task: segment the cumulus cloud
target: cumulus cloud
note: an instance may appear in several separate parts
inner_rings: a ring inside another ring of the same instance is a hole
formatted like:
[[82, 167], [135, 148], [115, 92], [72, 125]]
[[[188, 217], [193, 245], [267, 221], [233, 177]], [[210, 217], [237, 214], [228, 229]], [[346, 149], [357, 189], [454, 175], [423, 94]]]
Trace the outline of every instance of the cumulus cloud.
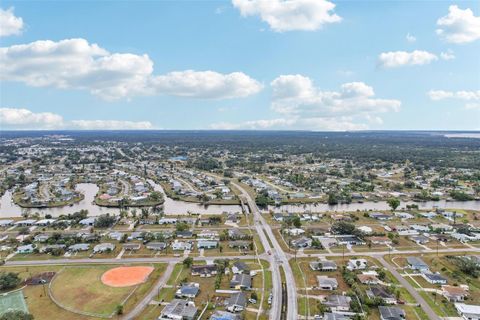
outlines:
[[48, 112], [40, 113], [35, 113], [27, 109], [21, 108], [0, 108], [0, 123], [1, 127], [8, 128], [15, 127], [15, 128], [46, 129], [51, 129], [63, 126], [63, 118], [59, 115], [52, 113]]
[[23, 18], [14, 16], [14, 8], [12, 7], [6, 10], [0, 8], [0, 37], [2, 37], [21, 34], [24, 25]]
[[455, 59], [455, 56], [452, 50], [448, 50], [445, 52], [441, 52], [440, 54], [440, 58], [443, 60], [451, 60]]
[[355, 115], [373, 113], [381, 113], [400, 110], [401, 102], [397, 100], [374, 98], [375, 94], [373, 88], [362, 82], [352, 82], [343, 84], [338, 91], [324, 91], [314, 86], [313, 82], [310, 78], [300, 75], [282, 75], [275, 79], [271, 83], [273, 94], [272, 109], [278, 113], [287, 114], [301, 114], [307, 116]]
[[239, 123], [234, 123], [224, 122], [212, 124], [209, 128], [217, 130], [279, 130], [283, 129], [294, 130], [329, 131], [347, 131], [364, 130], [368, 129], [368, 126], [364, 124], [352, 123], [349, 118], [341, 119], [343, 118], [323, 118], [319, 117], [311, 118], [303, 118], [295, 117], [293, 118], [281, 118], [257, 120], [247, 121]]
[[311, 31], [320, 29], [325, 24], [340, 22], [342, 18], [333, 12], [335, 6], [332, 2], [324, 0], [232, 0], [233, 6], [239, 10], [243, 17], [259, 15], [262, 20], [268, 24], [273, 31], [280, 32], [291, 31], [296, 30]]
[[152, 78], [152, 87], [158, 92], [165, 94], [177, 96], [202, 98], [211, 99], [222, 99], [244, 97], [252, 95], [259, 92], [263, 86], [260, 83], [241, 72], [236, 72], [228, 74], [223, 74], [211, 71], [198, 72], [191, 70], [174, 72]]
[[427, 93], [430, 98], [431, 99], [436, 101], [445, 99], [450, 98], [463, 100], [470, 101], [480, 101], [480, 90], [474, 91], [467, 91], [463, 90], [459, 91], [454, 91], [435, 90], [431, 90]]
[[380, 54], [378, 58], [378, 62], [379, 66], [386, 68], [393, 68], [402, 66], [417, 65], [423, 65], [428, 64], [439, 59], [435, 54], [426, 51], [416, 50], [412, 52], [400, 51], [385, 52]]
[[449, 14], [437, 20], [437, 24], [438, 28], [436, 32], [441, 38], [448, 42], [460, 44], [472, 42], [480, 39], [480, 17], [474, 15], [473, 11], [468, 8], [463, 10], [454, 4], [449, 7]]
[[95, 130], [134, 130], [153, 129], [154, 127], [149, 121], [141, 121], [137, 122], [133, 121], [109, 120], [79, 120], [65, 121], [61, 115], [48, 112], [40, 113], [36, 113], [24, 108], [0, 108], [0, 125], [2, 129], [48, 129], [52, 130], [57, 129]]
[[271, 109], [279, 116], [272, 119], [251, 120], [238, 123], [223, 122], [212, 124], [210, 128], [217, 129], [274, 129], [343, 131], [368, 129], [369, 125], [365, 121], [374, 125], [380, 125], [384, 122], [378, 115], [383, 113], [400, 111], [401, 102], [397, 100], [375, 98], [375, 93], [373, 88], [362, 82], [351, 82], [341, 85], [339, 91], [325, 91], [316, 87], [311, 79], [304, 75], [282, 75], [271, 81], [272, 97]]
[[470, 110], [480, 110], [480, 90], [474, 91], [467, 91], [463, 90], [457, 91], [432, 90], [431, 90], [427, 94], [431, 100], [436, 101], [448, 99], [452, 99], [456, 100], [467, 101], [465, 105], [465, 109]]
[[0, 76], [0, 80], [17, 81], [31, 86], [42, 87], [49, 86], [64, 89], [80, 89], [87, 90], [93, 94], [107, 100], [132, 97], [139, 95], [148, 95], [163, 94], [194, 98], [223, 99], [244, 97], [258, 92], [263, 88], [259, 82], [240, 72], [225, 74], [209, 71], [197, 71], [189, 70], [169, 73], [165, 75], [153, 75], [153, 63], [148, 55], [139, 55], [127, 53], [111, 53], [96, 44], [90, 44], [84, 39], [67, 39], [56, 42], [48, 40], [0, 48], [0, 67], [3, 71]]
[[136, 130], [153, 129], [152, 123], [148, 121], [141, 121], [137, 122], [133, 121], [106, 120], [105, 120], [74, 120], [70, 122], [70, 127], [74, 129], [85, 130]]
[[416, 40], [417, 40], [415, 36], [410, 34], [411, 33], [407, 33], [406, 38], [407, 41], [411, 43], [416, 42]]

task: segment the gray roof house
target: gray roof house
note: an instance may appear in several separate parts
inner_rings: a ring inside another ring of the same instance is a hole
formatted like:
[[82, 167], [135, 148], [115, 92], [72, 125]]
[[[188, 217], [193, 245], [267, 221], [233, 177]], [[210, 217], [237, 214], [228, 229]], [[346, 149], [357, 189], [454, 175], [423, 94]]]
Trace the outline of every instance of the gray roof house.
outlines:
[[406, 316], [405, 311], [398, 307], [388, 306], [380, 306], [378, 307], [380, 314], [380, 316], [381, 320], [399, 320], [406, 319]]
[[337, 264], [333, 261], [325, 260], [321, 260], [319, 261], [315, 261], [310, 263], [310, 268], [315, 271], [333, 271], [337, 270]]
[[407, 262], [410, 268], [416, 270], [423, 271], [427, 271], [429, 270], [429, 266], [420, 258], [411, 256], [409, 257], [407, 257]]
[[211, 264], [207, 265], [195, 265], [191, 266], [191, 274], [194, 276], [206, 277], [210, 277], [217, 274], [217, 266], [214, 264]]
[[111, 243], [103, 243], [96, 245], [93, 250], [94, 253], [101, 253], [109, 251], [113, 251], [115, 249], [115, 245]]
[[183, 284], [176, 292], [176, 297], [181, 298], [191, 298], [191, 299], [195, 298], [198, 294], [200, 290], [199, 284], [197, 283], [190, 283], [186, 284]]
[[150, 242], [146, 244], [146, 248], [152, 250], [156, 250], [160, 251], [165, 249], [167, 246], [168, 245], [164, 242]]
[[317, 276], [318, 288], [322, 290], [336, 290], [338, 287], [338, 283], [336, 278], [331, 278], [327, 276]]
[[179, 299], [175, 299], [165, 306], [157, 320], [192, 320], [196, 317], [198, 310], [195, 306], [194, 303], [186, 300]]
[[232, 268], [232, 272], [235, 274], [249, 273], [250, 272], [250, 268], [247, 265], [247, 264], [241, 261], [237, 261], [233, 263]]
[[243, 311], [246, 305], [246, 298], [245, 293], [241, 292], [239, 292], [231, 295], [229, 299], [226, 302], [226, 309], [229, 311], [234, 312], [238, 312]]
[[350, 304], [351, 298], [347, 296], [339, 295], [329, 295], [323, 303], [325, 305], [330, 308], [332, 312], [347, 311], [350, 309]]
[[75, 252], [82, 251], [88, 251], [90, 247], [90, 244], [86, 243], [78, 243], [80, 244], [75, 244], [68, 247], [68, 250], [71, 251]]
[[231, 288], [240, 289], [251, 289], [252, 282], [252, 278], [250, 275], [244, 274], [234, 274], [232, 279], [230, 282], [230, 286]]

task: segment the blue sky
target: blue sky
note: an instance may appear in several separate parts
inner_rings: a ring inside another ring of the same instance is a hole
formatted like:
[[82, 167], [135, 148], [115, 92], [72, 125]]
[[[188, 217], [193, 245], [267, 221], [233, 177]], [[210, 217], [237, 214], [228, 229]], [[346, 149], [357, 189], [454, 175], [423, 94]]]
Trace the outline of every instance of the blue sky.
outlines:
[[273, 129], [332, 130], [387, 129], [425, 129], [480, 130], [480, 2], [404, 1], [234, 0], [230, 1], [67, 1], [2, 1], [0, 21], [0, 80], [0, 128], [7, 129]]

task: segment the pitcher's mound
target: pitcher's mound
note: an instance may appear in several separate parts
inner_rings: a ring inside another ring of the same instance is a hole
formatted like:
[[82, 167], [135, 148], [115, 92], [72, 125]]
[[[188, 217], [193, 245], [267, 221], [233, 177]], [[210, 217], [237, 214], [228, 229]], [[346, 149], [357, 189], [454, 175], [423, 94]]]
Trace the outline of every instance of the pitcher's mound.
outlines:
[[105, 284], [112, 287], [124, 287], [136, 285], [142, 283], [146, 281], [148, 277], [154, 269], [153, 267], [143, 266], [134, 266], [130, 267], [119, 267], [111, 269], [105, 272], [101, 277], [101, 281]]

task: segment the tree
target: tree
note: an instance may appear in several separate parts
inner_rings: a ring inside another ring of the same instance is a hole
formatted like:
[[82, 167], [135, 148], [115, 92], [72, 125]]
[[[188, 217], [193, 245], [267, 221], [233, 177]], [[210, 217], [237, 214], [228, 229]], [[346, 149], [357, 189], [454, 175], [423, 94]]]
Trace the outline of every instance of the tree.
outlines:
[[329, 192], [328, 199], [328, 204], [330, 205], [334, 205], [338, 204], [338, 198], [336, 194], [332, 192], [330, 194]]
[[122, 315], [123, 313], [123, 305], [117, 305], [116, 308], [116, 314], [118, 315]]
[[300, 228], [302, 225], [300, 218], [297, 216], [295, 216], [292, 220], [293, 224], [296, 228]]
[[2, 272], [0, 275], [0, 290], [5, 290], [12, 289], [19, 285], [21, 281], [17, 273], [9, 272]]
[[337, 234], [343, 234], [350, 235], [355, 234], [355, 226], [354, 224], [342, 221], [340, 221], [334, 223], [331, 228], [332, 233]]
[[176, 231], [183, 232], [181, 231], [186, 231], [188, 228], [188, 224], [184, 222], [180, 222], [176, 224]]
[[390, 207], [392, 211], [396, 210], [400, 204], [400, 200], [397, 198], [391, 198], [387, 200], [387, 202]]
[[34, 319], [33, 315], [29, 314], [19, 310], [15, 310], [11, 311], [8, 311], [1, 316], [0, 319], [1, 320], [32, 320]]
[[183, 265], [187, 267], [188, 268], [190, 268], [193, 263], [193, 258], [189, 257], [185, 258], [183, 261]]
[[104, 215], [100, 215], [95, 222], [95, 227], [98, 228], [108, 228], [112, 226], [115, 222], [116, 220], [114, 216], [110, 216], [108, 213]]

